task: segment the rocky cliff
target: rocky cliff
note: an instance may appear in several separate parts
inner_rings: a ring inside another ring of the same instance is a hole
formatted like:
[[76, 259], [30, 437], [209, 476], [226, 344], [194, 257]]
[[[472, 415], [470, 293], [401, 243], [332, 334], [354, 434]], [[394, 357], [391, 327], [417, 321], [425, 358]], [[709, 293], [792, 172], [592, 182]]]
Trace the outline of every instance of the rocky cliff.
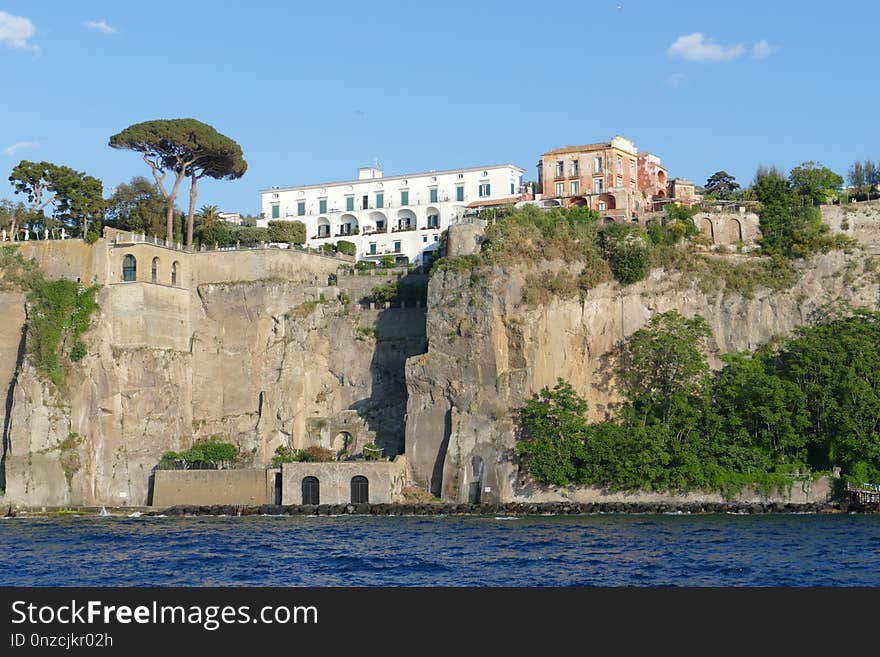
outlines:
[[855, 306], [878, 307], [877, 260], [863, 251], [850, 253], [830, 252], [799, 266], [797, 282], [788, 290], [758, 289], [748, 297], [719, 288], [706, 290], [705, 281], [660, 269], [654, 270], [646, 280], [624, 288], [614, 282], [593, 288], [583, 300], [554, 300], [531, 308], [520, 303], [528, 267], [472, 272], [446, 271], [434, 277], [429, 285], [428, 352], [407, 361], [407, 454], [415, 480], [446, 499], [465, 502], [481, 494], [483, 500], [513, 500], [531, 495], [525, 478], [520, 477], [515, 456], [515, 435], [510, 413], [545, 385], [552, 387], [561, 376], [589, 401], [594, 419], [605, 417], [616, 401], [613, 377], [615, 347], [655, 314], [674, 309], [687, 316], [702, 314], [712, 328], [712, 354], [751, 349], [814, 319], [826, 303], [846, 301]]
[[[303, 447], [314, 443], [354, 451], [373, 439], [391, 456], [403, 451], [405, 399], [404, 366], [406, 358], [424, 350], [424, 308], [364, 310], [355, 303], [341, 303], [339, 286], [318, 286], [310, 273], [308, 277], [194, 284], [189, 290], [138, 282], [105, 285], [98, 294], [100, 309], [86, 338], [90, 353], [71, 369], [61, 390], [42, 379], [23, 353], [24, 294], [7, 292], [0, 300], [4, 320], [0, 335], [0, 370], [7, 394], [3, 409], [5, 502], [33, 505], [141, 505], [149, 503], [152, 472], [164, 451], [187, 449], [196, 439], [217, 435], [236, 444], [247, 462], [259, 467], [269, 462], [277, 446]], [[334, 432], [345, 429], [346, 441], [336, 446]]]

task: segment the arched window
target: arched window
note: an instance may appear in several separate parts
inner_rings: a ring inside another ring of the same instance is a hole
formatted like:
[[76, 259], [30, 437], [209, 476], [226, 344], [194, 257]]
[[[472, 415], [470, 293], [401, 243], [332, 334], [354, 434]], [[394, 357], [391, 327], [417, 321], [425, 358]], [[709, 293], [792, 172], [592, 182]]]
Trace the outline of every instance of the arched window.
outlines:
[[319, 490], [319, 480], [315, 477], [309, 476], [302, 479], [302, 504], [318, 505], [320, 497]]
[[151, 274], [151, 283], [157, 283], [158, 279], [158, 270], [159, 260], [157, 257], [152, 259]]
[[178, 262], [175, 261], [172, 265], [171, 270], [171, 285], [175, 287], [178, 283]]
[[351, 479], [351, 504], [369, 503], [369, 491], [368, 493], [369, 484], [367, 478], [363, 476], [356, 476]]
[[136, 259], [133, 255], [129, 254], [124, 257], [122, 270], [123, 276], [123, 281], [135, 281], [137, 277], [137, 268]]

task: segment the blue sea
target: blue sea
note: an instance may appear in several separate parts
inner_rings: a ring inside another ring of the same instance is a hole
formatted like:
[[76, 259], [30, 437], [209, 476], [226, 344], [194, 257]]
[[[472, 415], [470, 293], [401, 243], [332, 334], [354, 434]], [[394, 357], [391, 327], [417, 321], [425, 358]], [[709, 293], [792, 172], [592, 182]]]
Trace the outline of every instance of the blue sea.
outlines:
[[880, 516], [872, 515], [614, 515], [498, 517], [292, 517], [288, 516], [167, 518], [142, 516], [19, 517], [0, 520], [0, 585], [9, 586], [511, 586], [585, 587], [630, 586], [641, 587], [880, 586]]

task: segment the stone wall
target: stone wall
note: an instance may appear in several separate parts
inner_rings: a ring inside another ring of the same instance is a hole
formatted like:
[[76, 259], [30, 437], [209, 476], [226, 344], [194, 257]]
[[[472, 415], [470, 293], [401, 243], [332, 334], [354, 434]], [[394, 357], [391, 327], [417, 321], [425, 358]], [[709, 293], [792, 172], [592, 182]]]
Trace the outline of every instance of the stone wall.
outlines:
[[384, 461], [378, 462], [363, 461], [315, 463], [286, 463], [282, 465], [282, 505], [295, 505], [302, 504], [302, 482], [305, 477], [316, 477], [319, 482], [319, 503], [324, 504], [346, 504], [351, 502], [351, 481], [353, 477], [360, 476], [366, 477], [369, 483], [369, 503], [374, 504], [403, 502], [402, 490], [407, 484], [407, 464], [405, 456], [398, 456], [391, 462]]
[[822, 205], [821, 209], [823, 221], [833, 232], [847, 235], [857, 240], [873, 252], [880, 250], [880, 200], [837, 205]]
[[270, 468], [265, 469], [195, 470], [157, 470], [155, 474], [152, 505], [158, 507], [168, 507], [178, 505], [253, 505], [274, 504], [276, 500], [276, 474], [280, 471]]
[[652, 492], [612, 492], [601, 488], [572, 486], [562, 488], [553, 486], [545, 487], [532, 484], [522, 487], [507, 501], [543, 503], [552, 502], [571, 502], [583, 504], [624, 503], [631, 504], [667, 504], [678, 505], [696, 503], [722, 503], [731, 501], [742, 504], [819, 504], [831, 501], [833, 490], [833, 482], [829, 477], [825, 476], [814, 481], [809, 479], [792, 481], [791, 485], [781, 490], [759, 491], [753, 488], [747, 488], [728, 499], [720, 494], [697, 491], [679, 494]]

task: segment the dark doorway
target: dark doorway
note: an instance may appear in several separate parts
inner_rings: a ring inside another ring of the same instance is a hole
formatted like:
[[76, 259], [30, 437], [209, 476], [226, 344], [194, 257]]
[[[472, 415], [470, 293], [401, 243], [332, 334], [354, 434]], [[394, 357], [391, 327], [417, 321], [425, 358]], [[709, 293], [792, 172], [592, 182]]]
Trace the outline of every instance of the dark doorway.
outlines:
[[360, 476], [354, 476], [351, 481], [351, 503], [354, 504], [369, 503], [368, 481], [366, 477]]
[[469, 489], [469, 493], [468, 500], [470, 504], [481, 504], [481, 492], [482, 490], [480, 481], [475, 481], [470, 484]]
[[282, 477], [281, 473], [276, 473], [274, 481], [274, 504], [278, 505], [282, 505]]
[[320, 503], [319, 484], [319, 480], [315, 477], [310, 476], [304, 478], [302, 481], [302, 504], [317, 505]]

